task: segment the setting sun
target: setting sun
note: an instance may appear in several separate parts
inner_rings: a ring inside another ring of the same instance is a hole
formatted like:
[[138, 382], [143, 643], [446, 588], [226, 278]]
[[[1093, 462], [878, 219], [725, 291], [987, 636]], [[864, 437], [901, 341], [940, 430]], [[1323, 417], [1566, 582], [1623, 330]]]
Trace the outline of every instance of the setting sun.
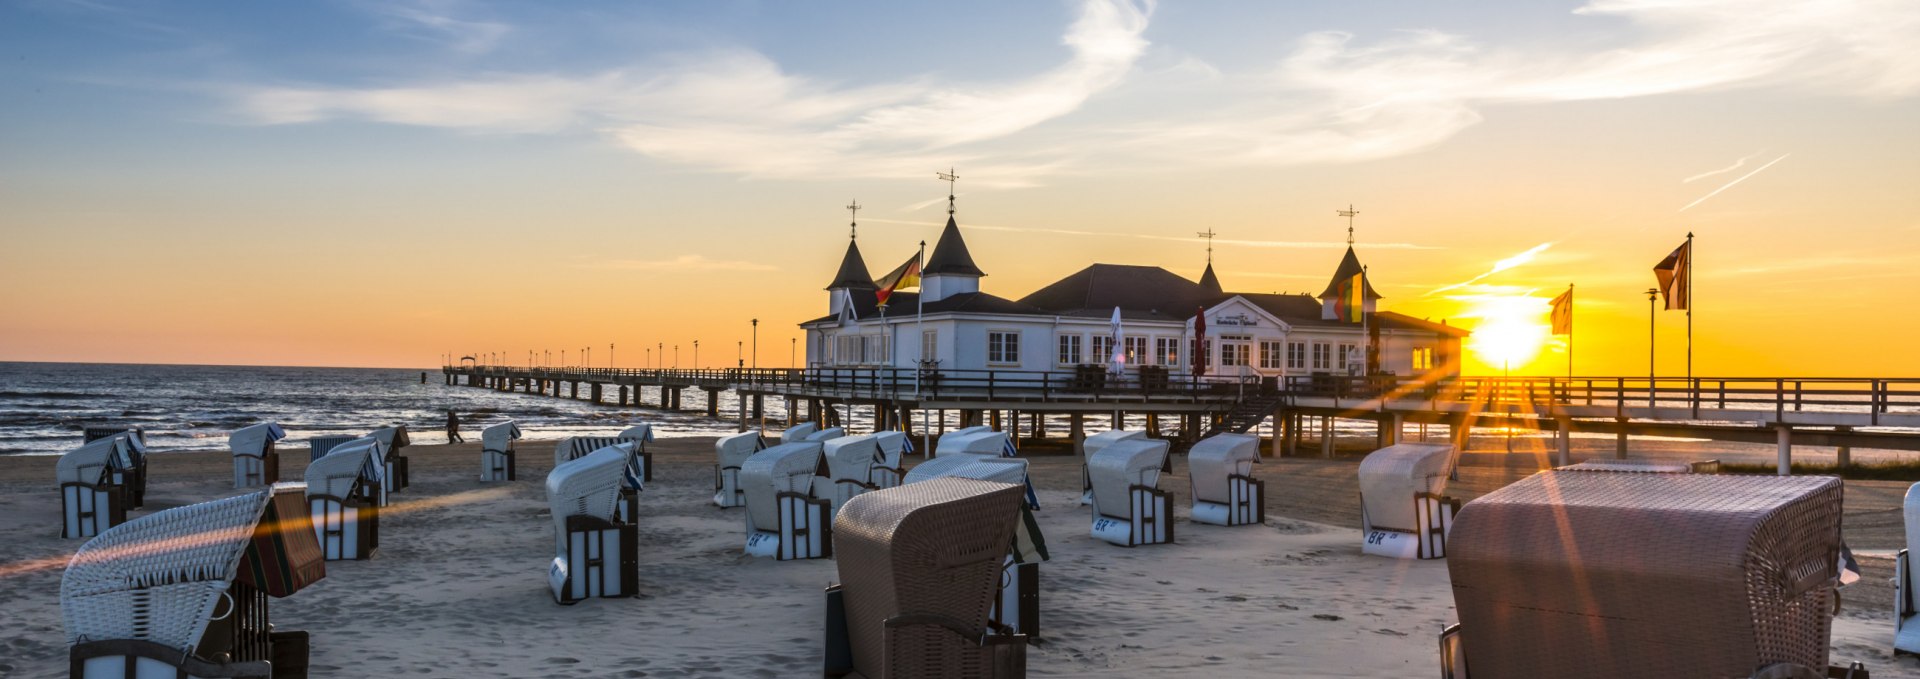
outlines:
[[1475, 300], [1468, 314], [1481, 319], [1467, 345], [1481, 362], [1493, 368], [1520, 368], [1537, 358], [1549, 339], [1549, 327], [1546, 323], [1547, 300], [1530, 296], [1486, 296]]

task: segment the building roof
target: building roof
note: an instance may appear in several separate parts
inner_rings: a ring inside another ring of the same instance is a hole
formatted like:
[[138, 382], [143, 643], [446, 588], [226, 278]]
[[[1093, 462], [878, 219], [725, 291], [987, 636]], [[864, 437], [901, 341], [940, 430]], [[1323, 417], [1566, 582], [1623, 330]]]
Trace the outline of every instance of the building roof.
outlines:
[[[1236, 296], [1243, 298], [1270, 314], [1296, 327], [1359, 327], [1358, 323], [1322, 318], [1322, 300], [1300, 294], [1230, 293], [1215, 303]], [[1395, 312], [1378, 312], [1371, 315], [1370, 323], [1384, 329], [1420, 330], [1460, 336], [1471, 334], [1465, 329], [1415, 318]]]
[[877, 289], [855, 241], [851, 240], [834, 280], [826, 289], [831, 290], [841, 288], [865, 290]]
[[[961, 293], [938, 300], [927, 302], [924, 307], [919, 306], [919, 293], [897, 292], [890, 295], [887, 315], [893, 317], [909, 317], [922, 312], [926, 314], [956, 312], [1015, 315], [1047, 315], [1046, 311], [1024, 304], [982, 292]], [[875, 294], [854, 290], [851, 294], [855, 315], [862, 320], [881, 316]], [[801, 324], [808, 324], [838, 321], [834, 314], [806, 321]]]
[[963, 275], [986, 276], [975, 264], [953, 217], [951, 215], [923, 269], [923, 275]]
[[1191, 310], [1219, 295], [1208, 292], [1198, 284], [1159, 267], [1105, 264], [1094, 264], [1022, 298], [1018, 302], [1053, 313], [1068, 315], [1080, 310], [1099, 311], [1110, 316], [1112, 308], [1119, 307], [1125, 312], [1159, 312], [1180, 318], [1191, 317]]
[[[1349, 245], [1344, 256], [1325, 291], [1318, 296], [1322, 299], [1338, 297], [1340, 283], [1364, 272], [1364, 268], [1358, 260], [1353, 248]], [[1364, 300], [1376, 300], [1382, 298], [1374, 289], [1370, 277], [1363, 277]]]
[[1209, 292], [1215, 294], [1221, 294], [1224, 292], [1209, 260], [1199, 282], [1199, 286]]

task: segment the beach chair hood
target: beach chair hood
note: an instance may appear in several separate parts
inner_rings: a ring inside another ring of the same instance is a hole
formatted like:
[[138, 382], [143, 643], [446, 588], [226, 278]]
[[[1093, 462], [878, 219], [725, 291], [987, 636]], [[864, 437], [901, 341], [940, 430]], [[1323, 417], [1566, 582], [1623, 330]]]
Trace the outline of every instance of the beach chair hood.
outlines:
[[777, 494], [783, 492], [810, 493], [813, 478], [820, 464], [823, 448], [820, 442], [801, 442], [797, 443], [785, 443], [762, 450], [748, 458], [742, 466], [741, 484], [752, 525], [762, 530], [769, 530], [778, 525]]
[[1188, 453], [1189, 469], [1195, 500], [1204, 502], [1225, 503], [1230, 501], [1228, 476], [1233, 475], [1251, 475], [1251, 466], [1259, 460], [1259, 438], [1253, 435], [1225, 433], [1206, 438], [1194, 445]]
[[828, 465], [831, 478], [835, 480], [845, 479], [866, 482], [873, 465], [880, 454], [879, 442], [874, 434], [841, 437], [823, 442], [823, 453]]
[[983, 432], [992, 432], [991, 426], [971, 426], [948, 431], [935, 440], [935, 449], [931, 452], [935, 455], [943, 454], [948, 450], [958, 450], [958, 443], [952, 444], [956, 447], [950, 448], [949, 444], [950, 440], [956, 442], [971, 435]]
[[281, 426], [273, 422], [265, 422], [244, 427], [234, 431], [229, 438], [230, 449], [235, 456], [263, 457], [268, 444], [286, 438], [287, 434]]
[[1169, 449], [1169, 441], [1140, 438], [1113, 442], [1088, 459], [1088, 467], [1095, 503], [1102, 514], [1119, 518], [1130, 518], [1132, 514], [1129, 489], [1132, 484], [1155, 488]]
[[915, 483], [936, 478], [953, 477], [992, 481], [1002, 483], [1025, 484], [1028, 473], [1028, 461], [1023, 459], [968, 455], [937, 457], [920, 463], [907, 472], [902, 483]]
[[651, 423], [641, 423], [630, 426], [619, 433], [617, 438], [647, 442], [654, 440], [653, 426]]
[[805, 441], [807, 437], [818, 431], [817, 424], [810, 422], [805, 422], [788, 428], [782, 432], [780, 439], [782, 443], [793, 443]]
[[1368, 523], [1374, 526], [1411, 531], [1420, 525], [1413, 500], [1416, 493], [1442, 494], [1445, 490], [1452, 447], [1445, 444], [1402, 443], [1377, 450], [1363, 459], [1357, 470], [1360, 491]]
[[379, 440], [371, 437], [363, 437], [337, 445], [326, 455], [309, 463], [304, 476], [309, 494], [345, 498], [351, 495], [357, 483], [362, 480], [377, 484], [384, 480], [384, 446]]
[[829, 428], [818, 430], [808, 435], [803, 441], [825, 443], [823, 442], [830, 440], [846, 436], [845, 428], [840, 427], [829, 427]]
[[377, 439], [382, 445], [382, 453], [384, 454], [410, 444], [405, 425], [385, 427], [370, 432], [367, 436]]
[[758, 432], [749, 431], [723, 437], [715, 443], [718, 462], [722, 467], [741, 467], [750, 456], [762, 449], [762, 439]]
[[1005, 433], [988, 429], [956, 435], [950, 434], [943, 436], [935, 452], [938, 457], [952, 454], [962, 454], [997, 457], [1002, 455], [1007, 451], [1009, 439]]
[[1117, 441], [1146, 438], [1144, 431], [1136, 430], [1110, 430], [1086, 437], [1081, 444], [1085, 456], [1089, 457], [1096, 452]]
[[133, 434], [123, 432], [89, 442], [61, 456], [56, 463], [56, 476], [59, 483], [75, 483], [98, 484], [110, 471], [128, 469], [134, 466], [135, 456], [144, 452], [144, 447]]
[[555, 524], [556, 535], [564, 537], [567, 533], [566, 519], [571, 516], [585, 516], [606, 519], [614, 516], [631, 443], [605, 447], [581, 457], [562, 463], [549, 473], [546, 483], [552, 518]]
[[522, 433], [515, 422], [509, 421], [487, 427], [482, 432], [483, 450], [500, 451], [507, 451], [512, 441], [522, 438]]
[[135, 639], [150, 641], [186, 652], [199, 642], [229, 586], [238, 580], [275, 597], [284, 597], [325, 576], [325, 567], [297, 485], [281, 485], [265, 490], [158, 512], [111, 528], [85, 543], [71, 559], [61, 580], [61, 605], [69, 645], [98, 640]]

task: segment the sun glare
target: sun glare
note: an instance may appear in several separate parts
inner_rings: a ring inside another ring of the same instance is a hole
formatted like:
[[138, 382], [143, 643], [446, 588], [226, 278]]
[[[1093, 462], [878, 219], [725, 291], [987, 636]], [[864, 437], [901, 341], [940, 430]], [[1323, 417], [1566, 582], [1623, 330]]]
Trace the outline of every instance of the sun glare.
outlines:
[[1484, 364], [1493, 367], [1520, 368], [1536, 358], [1541, 352], [1549, 337], [1549, 327], [1546, 323], [1547, 300], [1528, 296], [1489, 296], [1477, 299], [1469, 313], [1482, 319], [1469, 338], [1469, 347]]

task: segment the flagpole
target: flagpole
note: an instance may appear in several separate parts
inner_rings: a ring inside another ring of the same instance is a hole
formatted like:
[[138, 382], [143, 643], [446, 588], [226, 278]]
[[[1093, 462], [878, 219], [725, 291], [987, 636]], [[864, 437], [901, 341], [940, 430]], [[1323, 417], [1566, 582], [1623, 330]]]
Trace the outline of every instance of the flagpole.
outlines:
[[925, 274], [924, 265], [925, 241], [922, 240], [916, 258], [916, 265], [922, 283], [916, 296], [916, 331], [920, 340], [916, 354], [919, 358], [916, 365], [914, 387], [916, 401], [920, 396], [921, 383], [920, 373], [925, 367], [927, 358], [924, 354], [925, 348], [924, 329], [924, 298], [925, 294], [924, 283]]
[[1686, 292], [1687, 338], [1687, 372], [1690, 401], [1697, 400], [1697, 395], [1693, 378], [1693, 318], [1692, 314], [1694, 290], [1691, 284], [1692, 274], [1694, 267], [1692, 259], [1694, 254], [1691, 247], [1694, 237], [1694, 233], [1688, 232], [1685, 279], [1684, 283]]
[[1574, 304], [1573, 292], [1575, 285], [1570, 283], [1568, 294], [1568, 366], [1569, 390], [1574, 374], [1574, 335], [1575, 331], [1572, 305]]

